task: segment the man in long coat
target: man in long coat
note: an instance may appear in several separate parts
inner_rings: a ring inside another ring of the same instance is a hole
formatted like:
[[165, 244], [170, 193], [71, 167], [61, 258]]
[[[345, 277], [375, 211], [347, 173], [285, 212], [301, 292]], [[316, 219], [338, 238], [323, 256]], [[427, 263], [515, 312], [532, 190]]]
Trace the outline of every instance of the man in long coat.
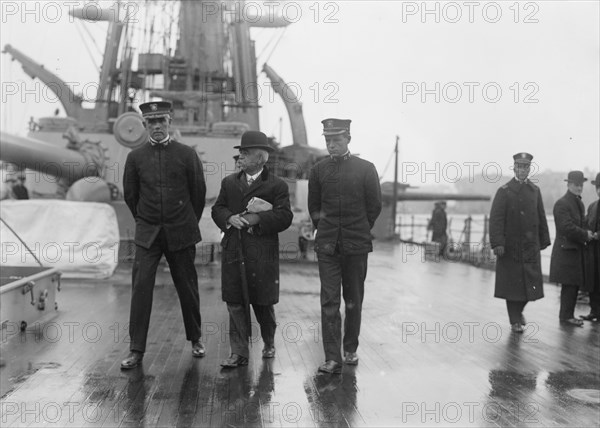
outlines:
[[491, 206], [489, 229], [491, 246], [497, 258], [496, 266], [495, 297], [505, 299], [512, 332], [522, 333], [525, 322], [523, 310], [527, 302], [543, 298], [543, 278], [541, 270], [541, 251], [550, 245], [550, 239], [546, 217], [539, 188], [528, 179], [532, 157], [529, 153], [519, 153], [513, 156], [515, 177], [498, 189]]
[[[599, 203], [599, 199], [589, 205], [585, 221], [588, 229], [592, 231], [593, 235], [593, 240], [588, 243], [588, 257], [586, 261], [586, 268], [585, 272], [586, 288], [589, 292], [590, 308], [590, 313], [579, 318], [590, 321], [600, 321], [600, 236], [600, 218]], [[590, 181], [595, 187], [596, 192], [600, 199], [600, 172], [598, 173], [595, 180]]]
[[[373, 250], [371, 230], [382, 209], [382, 200], [378, 174], [373, 164], [350, 154], [348, 147], [350, 140], [350, 120], [328, 119], [322, 121], [327, 149], [330, 155], [316, 164], [310, 172], [308, 206], [311, 219], [317, 231], [315, 241], [321, 286], [321, 314], [325, 362], [317, 370], [328, 373], [340, 373], [342, 365], [342, 346], [344, 353], [343, 363], [353, 365], [358, 364], [357, 348], [359, 343], [364, 287], [367, 271], [368, 253]], [[341, 302], [340, 291], [342, 291], [345, 304], [344, 332], [342, 337], [340, 306]]]
[[[264, 166], [272, 149], [268, 144], [266, 135], [257, 131], [248, 131], [242, 135], [241, 143], [237, 163], [241, 171], [228, 176], [222, 181], [220, 193], [212, 209], [212, 217], [217, 226], [225, 233], [222, 242], [222, 298], [227, 304], [229, 315], [231, 356], [220, 364], [227, 369], [247, 365], [249, 354], [248, 346], [249, 326], [247, 322], [249, 318], [247, 303], [252, 304], [255, 315], [259, 324], [264, 345], [263, 358], [273, 358], [275, 354], [275, 336], [276, 322], [274, 306], [279, 301], [279, 234], [290, 226], [293, 216], [290, 206], [288, 185]], [[254, 213], [246, 213], [247, 205], [254, 197], [273, 205], [269, 210]], [[243, 287], [247, 287], [248, 302], [244, 302], [246, 293]]]
[[192, 354], [196, 357], [204, 357], [205, 350], [201, 341], [201, 320], [197, 274], [194, 263], [196, 252], [195, 244], [202, 240], [198, 224], [204, 208], [206, 188], [201, 164], [193, 149], [172, 139], [169, 133], [171, 103], [162, 101], [140, 104], [145, 127], [149, 134], [149, 141], [128, 154], [124, 170], [124, 198], [136, 222], [135, 239], [136, 249], [132, 275], [133, 288], [131, 300], [129, 333], [131, 338], [129, 355], [121, 364], [121, 369], [130, 369], [140, 364], [145, 351], [153, 298], [156, 272], [161, 256], [165, 255], [180, 302], [187, 339], [192, 342]]
[[568, 191], [555, 203], [553, 211], [556, 229], [556, 237], [552, 252], [550, 268], [550, 281], [561, 284], [561, 300], [559, 316], [560, 322], [567, 325], [583, 326], [583, 321], [574, 317], [574, 313], [578, 292], [580, 288], [584, 291], [588, 291], [585, 279], [585, 262], [587, 242], [593, 239], [593, 233], [585, 228], [585, 208], [580, 196], [583, 189], [583, 183], [587, 180], [581, 171], [570, 171], [566, 180]]
[[430, 221], [428, 225], [428, 230], [432, 230], [432, 242], [436, 242], [440, 244], [439, 249], [439, 254], [443, 255], [446, 247], [448, 238], [446, 230], [447, 228], [447, 216], [445, 211], [446, 205], [446, 201], [439, 201], [434, 204], [434, 209]]

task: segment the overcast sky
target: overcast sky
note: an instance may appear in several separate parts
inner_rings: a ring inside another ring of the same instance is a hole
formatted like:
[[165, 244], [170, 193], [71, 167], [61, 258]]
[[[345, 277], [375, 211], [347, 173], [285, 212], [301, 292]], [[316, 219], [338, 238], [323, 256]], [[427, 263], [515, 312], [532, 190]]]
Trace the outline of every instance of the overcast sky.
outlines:
[[[297, 15], [299, 2], [287, 2], [286, 18], [295, 23], [289, 26], [268, 62], [284, 79], [300, 89], [310, 145], [324, 148], [320, 120], [331, 117], [352, 119], [352, 151], [373, 162], [382, 175], [392, 153], [396, 135], [400, 136], [401, 180], [420, 185], [480, 172], [484, 166], [491, 175], [499, 165], [507, 180], [511, 175], [512, 155], [519, 151], [531, 152], [540, 170], [590, 169], [594, 174], [600, 169], [599, 84], [600, 80], [599, 1], [476, 2], [427, 2], [427, 14], [421, 2], [341, 1], [301, 3], [301, 15]], [[69, 82], [97, 82], [98, 73], [82, 41], [86, 37], [98, 64], [101, 58], [80, 24], [76, 27], [66, 14], [66, 2], [45, 2], [64, 6], [61, 17], [42, 2], [36, 10], [32, 2], [2, 2], [2, 45], [11, 44]], [[2, 130], [24, 135], [29, 116], [51, 115], [59, 104], [49, 104], [36, 95], [28, 95], [21, 90], [39, 90], [16, 62], [9, 64], [8, 55], [2, 55]], [[261, 127], [265, 133], [279, 137], [282, 117], [282, 144], [292, 144], [288, 118], [282, 101], [261, 97]], [[259, 54], [278, 30], [252, 29]], [[90, 23], [86, 27], [103, 49], [106, 27]], [[7, 95], [7, 85], [17, 83], [20, 94]], [[393, 162], [385, 174], [385, 179], [393, 178]], [[23, 3], [35, 12], [23, 15]], [[259, 69], [265, 59], [268, 48], [259, 58]], [[423, 178], [422, 171], [432, 171]]]

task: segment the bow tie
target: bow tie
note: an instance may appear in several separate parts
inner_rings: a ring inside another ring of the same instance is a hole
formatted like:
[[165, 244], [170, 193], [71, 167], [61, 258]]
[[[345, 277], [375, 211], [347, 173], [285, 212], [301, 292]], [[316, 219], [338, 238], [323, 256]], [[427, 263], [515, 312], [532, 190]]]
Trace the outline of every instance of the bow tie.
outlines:
[[255, 180], [253, 178], [249, 178], [247, 181], [247, 183], [249, 186], [252, 185]]

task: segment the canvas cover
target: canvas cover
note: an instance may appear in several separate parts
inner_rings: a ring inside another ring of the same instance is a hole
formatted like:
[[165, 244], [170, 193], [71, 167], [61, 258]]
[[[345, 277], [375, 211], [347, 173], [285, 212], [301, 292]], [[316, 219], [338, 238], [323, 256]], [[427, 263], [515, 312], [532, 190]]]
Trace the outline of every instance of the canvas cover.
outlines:
[[[4, 222], [14, 230], [40, 261], [44, 267], [56, 267], [62, 272], [64, 277], [83, 278], [106, 278], [112, 275], [118, 263], [119, 241], [119, 229], [115, 211], [110, 205], [101, 203], [40, 199], [32, 200], [4, 200], [0, 202], [0, 216]], [[34, 257], [4, 223], [0, 221], [0, 266], [40, 266]]]

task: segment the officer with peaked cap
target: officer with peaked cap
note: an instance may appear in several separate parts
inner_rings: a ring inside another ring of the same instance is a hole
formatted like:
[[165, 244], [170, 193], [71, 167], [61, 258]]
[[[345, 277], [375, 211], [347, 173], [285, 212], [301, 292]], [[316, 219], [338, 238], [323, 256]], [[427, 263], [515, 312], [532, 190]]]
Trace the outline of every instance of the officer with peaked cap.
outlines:
[[539, 188], [528, 179], [533, 155], [523, 152], [513, 155], [514, 178], [499, 188], [492, 203], [489, 224], [490, 243], [497, 260], [496, 264], [495, 297], [505, 299], [511, 328], [514, 333], [523, 333], [526, 323], [522, 313], [527, 302], [543, 298], [543, 278], [541, 268], [541, 251], [551, 244], [545, 212]]
[[201, 161], [193, 149], [172, 139], [170, 134], [171, 102], [160, 101], [140, 104], [144, 125], [149, 135], [148, 142], [128, 154], [124, 170], [124, 198], [136, 222], [135, 238], [136, 250], [132, 274], [133, 284], [130, 313], [130, 354], [121, 364], [121, 369], [129, 369], [140, 365], [145, 351], [152, 305], [156, 271], [161, 257], [165, 255], [180, 302], [187, 339], [192, 342], [192, 354], [196, 357], [204, 357], [205, 351], [201, 340], [201, 322], [197, 274], [194, 263], [196, 252], [195, 244], [202, 239], [198, 225], [204, 208], [206, 188]]
[[[319, 367], [319, 371], [329, 373], [341, 373], [342, 363], [353, 365], [358, 363], [357, 351], [368, 257], [373, 248], [371, 230], [382, 209], [382, 200], [378, 174], [373, 164], [350, 154], [348, 147], [350, 140], [350, 120], [332, 118], [323, 120], [323, 133], [330, 156], [315, 164], [310, 173], [309, 182], [308, 208], [313, 224], [317, 230], [315, 241], [315, 250], [317, 254], [321, 287], [321, 314], [325, 362]], [[340, 293], [342, 289], [345, 305], [345, 316], [343, 336], [340, 309]]]
[[579, 289], [588, 292], [584, 268], [588, 241], [594, 240], [594, 234], [585, 227], [585, 208], [581, 198], [584, 182], [588, 180], [581, 171], [569, 171], [567, 178], [567, 191], [564, 196], [556, 201], [553, 211], [556, 229], [556, 237], [552, 252], [550, 267], [550, 282], [555, 282], [561, 284], [561, 300], [559, 318], [561, 324], [573, 326], [583, 326], [583, 321], [575, 318], [574, 313]]
[[587, 228], [593, 232], [593, 240], [588, 243], [588, 248], [585, 273], [586, 289], [589, 290], [590, 306], [590, 314], [579, 317], [588, 321], [600, 321], [600, 227], [600, 212], [599, 208], [600, 194], [600, 173], [597, 173], [595, 180], [591, 180], [591, 184], [595, 186], [596, 193], [599, 199], [589, 205], [585, 221]]

